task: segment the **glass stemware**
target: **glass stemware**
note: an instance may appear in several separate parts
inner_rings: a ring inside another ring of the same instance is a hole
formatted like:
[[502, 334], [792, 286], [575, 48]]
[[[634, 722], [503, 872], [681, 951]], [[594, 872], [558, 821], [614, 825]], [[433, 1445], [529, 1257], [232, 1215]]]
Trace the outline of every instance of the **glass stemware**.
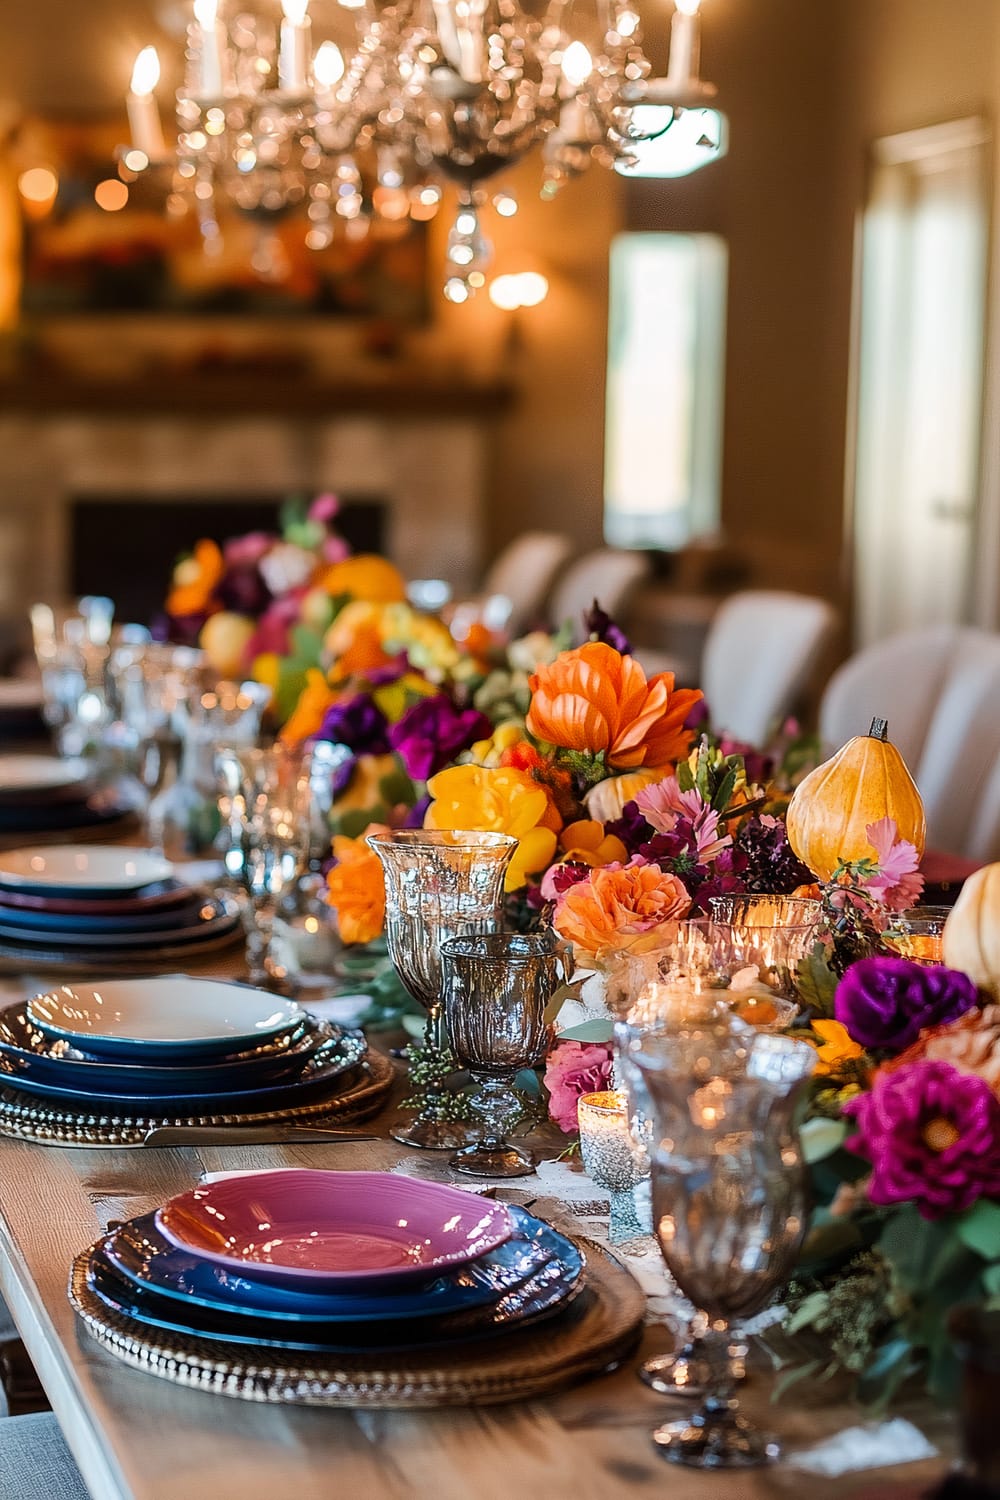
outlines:
[[272, 958], [271, 949], [275, 918], [282, 900], [289, 896], [307, 864], [310, 832], [309, 802], [310, 794], [308, 754], [277, 745], [268, 749], [226, 747], [218, 752], [216, 764], [224, 790], [219, 806], [225, 820], [225, 867], [230, 882], [240, 895], [250, 982], [264, 987], [285, 978]]
[[722, 938], [724, 933], [729, 946], [731, 966], [757, 971], [759, 979], [779, 995], [791, 999], [795, 997], [794, 976], [798, 964], [808, 956], [816, 939], [822, 915], [821, 903], [814, 899], [761, 894], [712, 897], [709, 902], [711, 916]]
[[[447, 1046], [443, 1015], [442, 945], [448, 938], [499, 931], [502, 923], [505, 873], [518, 842], [506, 834], [431, 830], [398, 830], [366, 840], [382, 861], [386, 887], [386, 934], [389, 954], [405, 987], [427, 1012], [425, 1045], [430, 1055], [445, 1056]], [[465, 1125], [436, 1115], [432, 1095], [427, 1093], [415, 1121], [390, 1133], [401, 1143], [429, 1149], [460, 1150], [473, 1139]]]
[[914, 907], [894, 915], [881, 937], [882, 945], [893, 954], [924, 966], [935, 966], [943, 963], [943, 942], [944, 928], [951, 909], [945, 906], [927, 905]]
[[793, 1119], [797, 1092], [815, 1064], [815, 1052], [805, 1044], [773, 1034], [749, 1036], [745, 1029], [711, 1024], [666, 1037], [646, 1035], [629, 1054], [643, 1081], [645, 1106], [650, 1112], [654, 1227], [667, 1266], [681, 1290], [709, 1320], [703, 1339], [709, 1366], [708, 1395], [691, 1419], [665, 1423], [654, 1434], [654, 1441], [669, 1460], [705, 1469], [746, 1467], [775, 1461], [781, 1451], [776, 1440], [753, 1427], [739, 1412], [735, 1391], [745, 1352], [738, 1326], [766, 1305], [791, 1271], [806, 1223], [806, 1179]]
[[120, 646], [111, 653], [110, 668], [122, 730], [133, 751], [139, 780], [145, 792], [145, 815], [148, 823], [150, 808], [156, 798], [176, 777], [187, 719], [199, 686], [198, 674], [205, 661], [204, 654], [194, 648], [150, 643]]
[[513, 1085], [517, 1072], [536, 1063], [544, 1052], [546, 1037], [545, 1008], [554, 991], [567, 979], [562, 945], [551, 931], [530, 935], [499, 933], [455, 937], [442, 944], [446, 1030], [457, 1060], [469, 1070], [478, 1087], [470, 1103], [483, 1123], [483, 1139], [459, 1152], [449, 1164], [468, 1175], [511, 1178], [530, 1174], [534, 1169], [533, 1156], [510, 1143], [509, 1132], [526, 1113], [526, 1102]]

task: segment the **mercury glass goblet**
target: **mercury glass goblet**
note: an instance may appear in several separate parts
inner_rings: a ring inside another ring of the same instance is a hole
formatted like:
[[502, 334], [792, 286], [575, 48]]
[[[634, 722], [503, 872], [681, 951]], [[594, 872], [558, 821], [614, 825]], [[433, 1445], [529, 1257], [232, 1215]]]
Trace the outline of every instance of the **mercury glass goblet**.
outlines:
[[718, 941], [725, 939], [729, 946], [729, 966], [757, 970], [759, 979], [784, 998], [795, 998], [794, 975], [798, 964], [808, 956], [817, 937], [823, 909], [818, 900], [777, 895], [758, 894], [712, 897], [709, 902], [711, 917], [718, 930]]
[[[505, 834], [467, 831], [397, 830], [369, 837], [367, 841], [382, 861], [386, 888], [386, 935], [389, 954], [406, 989], [426, 1010], [425, 1046], [433, 1053], [445, 1053], [447, 1045], [443, 1014], [442, 946], [447, 939], [475, 933], [498, 932], [502, 924], [505, 873], [518, 841]], [[439, 1117], [429, 1095], [412, 1123], [391, 1131], [392, 1137], [404, 1144], [429, 1149], [460, 1150], [474, 1140], [466, 1125]]]
[[813, 1049], [788, 1037], [766, 1034], [713, 1046], [703, 1027], [668, 1039], [648, 1037], [630, 1054], [644, 1081], [652, 1128], [651, 1147], [654, 1226], [665, 1261], [679, 1288], [709, 1320], [703, 1339], [711, 1369], [708, 1394], [690, 1419], [665, 1423], [654, 1432], [654, 1441], [668, 1460], [703, 1469], [740, 1468], [776, 1461], [781, 1445], [740, 1415], [735, 1391], [743, 1356], [738, 1327], [767, 1304], [790, 1274], [806, 1223], [806, 1177], [793, 1119], [797, 1093], [816, 1063]]
[[467, 1068], [478, 1086], [470, 1104], [483, 1123], [482, 1139], [458, 1152], [449, 1163], [458, 1171], [475, 1176], [511, 1178], [530, 1174], [535, 1169], [531, 1154], [514, 1146], [507, 1136], [526, 1111], [525, 1100], [513, 1086], [517, 1072], [535, 1064], [544, 1053], [546, 1038], [545, 1010], [548, 1001], [567, 976], [562, 946], [553, 932], [528, 935], [499, 933], [452, 937], [441, 946], [445, 995], [444, 1014], [449, 1041], [458, 1061]]

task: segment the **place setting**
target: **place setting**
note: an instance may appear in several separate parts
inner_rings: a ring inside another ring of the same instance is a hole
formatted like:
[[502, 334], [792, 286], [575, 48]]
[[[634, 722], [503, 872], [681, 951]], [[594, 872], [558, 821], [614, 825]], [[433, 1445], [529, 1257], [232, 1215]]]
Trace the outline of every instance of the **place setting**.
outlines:
[[179, 878], [172, 863], [150, 851], [114, 845], [53, 844], [23, 847], [0, 854], [0, 964], [14, 972], [29, 966], [83, 973], [133, 972], [174, 962], [188, 964], [237, 942], [240, 932], [240, 911], [233, 895], [212, 894]]
[[92, 1336], [119, 1360], [177, 1383], [253, 1401], [329, 1406], [418, 1407], [500, 1403], [539, 1394], [615, 1366], [633, 1349], [641, 1330], [645, 1298], [628, 1272], [602, 1248], [567, 1235], [524, 1209], [444, 1185], [377, 1172], [289, 1170], [222, 1174], [169, 1200], [155, 1211], [113, 1226], [74, 1260], [68, 1297]]
[[35, 838], [52, 838], [71, 835], [75, 838], [100, 837], [102, 833], [117, 834], [125, 830], [134, 818], [134, 811], [118, 790], [101, 786], [92, 765], [80, 757], [60, 758], [50, 754], [0, 753], [0, 848]]
[[182, 975], [65, 984], [0, 1011], [0, 1133], [49, 1144], [122, 1147], [297, 1139], [343, 1139], [337, 1127], [365, 1118], [384, 1104], [393, 1078], [392, 1063], [368, 1048], [362, 1034], [313, 1017], [295, 1003], [249, 986]]

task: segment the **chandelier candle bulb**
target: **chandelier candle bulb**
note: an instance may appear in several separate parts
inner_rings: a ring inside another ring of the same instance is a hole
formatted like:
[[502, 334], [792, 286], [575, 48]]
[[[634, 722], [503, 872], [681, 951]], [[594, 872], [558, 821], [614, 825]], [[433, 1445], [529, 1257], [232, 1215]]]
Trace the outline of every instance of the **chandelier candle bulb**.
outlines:
[[293, 93], [301, 93], [306, 89], [310, 47], [311, 24], [308, 17], [308, 0], [282, 0], [283, 19], [281, 24], [278, 66], [280, 89]]
[[217, 17], [218, 0], [194, 0], [194, 22], [192, 39], [197, 56], [197, 92], [200, 99], [220, 99], [224, 92], [224, 65], [225, 33]]
[[699, 10], [700, 0], [676, 0], [676, 9], [672, 19], [668, 74], [668, 83], [675, 87], [680, 88], [697, 81], [699, 77], [700, 55], [700, 21]]
[[155, 47], [146, 47], [141, 50], [136, 59], [126, 102], [132, 145], [135, 150], [140, 151], [151, 161], [162, 161], [166, 156], [166, 148], [154, 91], [160, 77], [160, 65]]

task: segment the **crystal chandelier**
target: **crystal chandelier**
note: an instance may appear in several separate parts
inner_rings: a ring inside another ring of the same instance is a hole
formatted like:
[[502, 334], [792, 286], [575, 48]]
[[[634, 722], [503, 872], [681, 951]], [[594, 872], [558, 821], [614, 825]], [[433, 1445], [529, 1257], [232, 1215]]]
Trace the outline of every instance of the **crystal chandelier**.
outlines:
[[[279, 18], [243, 10], [223, 14], [218, 0], [195, 0], [187, 37], [183, 86], [176, 96], [177, 149], [167, 152], [155, 97], [160, 65], [153, 47], [138, 56], [127, 101], [133, 142], [123, 161], [132, 172], [169, 163], [176, 177], [171, 202], [193, 205], [207, 250], [219, 241], [217, 204], [222, 197], [265, 226], [296, 210], [305, 216], [308, 247], [323, 250], [338, 231], [352, 238], [366, 233], [371, 217], [430, 219], [448, 181], [457, 188], [458, 210], [448, 238], [445, 295], [461, 303], [483, 285], [492, 250], [479, 221], [493, 178], [540, 146], [543, 198], [596, 163], [628, 168], [640, 143], [664, 136], [684, 110], [701, 107], [716, 91], [699, 78], [700, 0], [675, 0], [668, 73], [656, 78], [643, 51], [641, 20], [633, 0], [549, 0], [537, 10], [516, 0], [341, 0], [338, 14], [354, 34], [314, 44], [307, 0], [282, 0]], [[514, 199], [504, 193], [493, 199], [501, 212], [517, 211]]]

